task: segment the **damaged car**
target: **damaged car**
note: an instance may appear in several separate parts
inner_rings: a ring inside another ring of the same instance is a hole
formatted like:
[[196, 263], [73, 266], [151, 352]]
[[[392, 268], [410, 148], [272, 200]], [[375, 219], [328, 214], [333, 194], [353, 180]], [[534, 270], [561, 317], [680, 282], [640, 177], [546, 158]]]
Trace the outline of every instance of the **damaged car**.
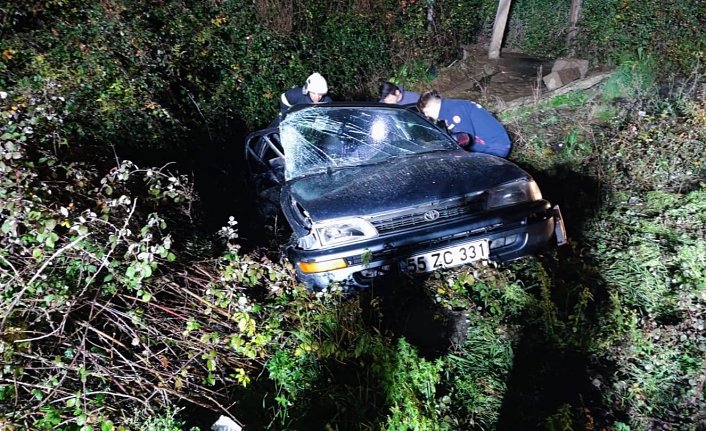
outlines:
[[273, 127], [250, 134], [245, 141], [246, 164], [261, 204], [282, 212], [292, 229], [291, 239], [284, 247], [284, 252], [296, 269], [297, 277], [311, 289], [323, 289], [335, 282], [345, 286], [364, 287], [383, 276], [402, 273], [419, 274], [481, 261], [507, 262], [564, 243], [566, 235], [559, 208], [544, 199], [538, 186], [529, 174], [510, 161], [487, 154], [469, 152], [461, 148], [453, 136], [412, 109], [398, 106], [372, 103], [330, 103], [294, 107]]

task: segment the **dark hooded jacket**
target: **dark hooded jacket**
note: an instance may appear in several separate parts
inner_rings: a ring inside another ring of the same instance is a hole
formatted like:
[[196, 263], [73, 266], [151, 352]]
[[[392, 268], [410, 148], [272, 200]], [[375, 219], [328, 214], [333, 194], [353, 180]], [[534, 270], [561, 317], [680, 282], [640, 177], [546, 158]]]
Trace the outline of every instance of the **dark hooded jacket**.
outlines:
[[[280, 109], [282, 113], [286, 112], [290, 108], [295, 105], [302, 104], [314, 104], [314, 103], [305, 92], [304, 87], [295, 87], [288, 90], [281, 95], [280, 102]], [[327, 103], [332, 102], [331, 96], [325, 95], [319, 103]]]
[[442, 99], [439, 115], [439, 119], [445, 121], [449, 132], [453, 133], [464, 132], [469, 134], [472, 139], [470, 150], [494, 155], [505, 158], [509, 155], [511, 148], [511, 143], [507, 132], [501, 123], [488, 111], [475, 102], [455, 99]]

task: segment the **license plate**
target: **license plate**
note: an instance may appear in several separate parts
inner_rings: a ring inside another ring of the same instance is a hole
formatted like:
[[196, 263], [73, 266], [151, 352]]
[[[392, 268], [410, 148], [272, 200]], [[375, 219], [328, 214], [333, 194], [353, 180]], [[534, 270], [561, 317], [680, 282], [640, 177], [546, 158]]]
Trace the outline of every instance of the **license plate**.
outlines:
[[448, 268], [489, 258], [489, 247], [488, 240], [484, 239], [454, 246], [432, 252], [417, 255], [407, 258], [404, 262], [407, 272], [418, 273], [429, 272], [444, 268]]

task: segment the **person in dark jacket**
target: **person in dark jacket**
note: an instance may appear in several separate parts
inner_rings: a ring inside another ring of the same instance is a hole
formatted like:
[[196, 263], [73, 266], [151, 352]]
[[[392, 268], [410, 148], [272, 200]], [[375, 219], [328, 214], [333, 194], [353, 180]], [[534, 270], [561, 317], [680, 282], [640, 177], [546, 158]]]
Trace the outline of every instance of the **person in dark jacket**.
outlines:
[[291, 88], [281, 95], [280, 102], [280, 109], [282, 113], [286, 112], [291, 107], [298, 104], [311, 104], [332, 102], [332, 98], [327, 95], [328, 91], [327, 83], [324, 77], [318, 73], [313, 73], [308, 77], [304, 86]]
[[511, 148], [511, 143], [507, 132], [503, 126], [491, 113], [475, 102], [457, 99], [442, 99], [436, 90], [431, 90], [422, 94], [417, 105], [419, 111], [435, 121], [443, 120], [451, 134], [462, 132], [469, 134], [472, 141], [468, 150], [475, 152], [480, 152], [494, 155], [505, 158], [509, 155]]
[[383, 82], [380, 87], [380, 97], [379, 101], [382, 103], [403, 105], [414, 104], [418, 102], [420, 95], [414, 92], [405, 90], [405, 89], [390, 82]]

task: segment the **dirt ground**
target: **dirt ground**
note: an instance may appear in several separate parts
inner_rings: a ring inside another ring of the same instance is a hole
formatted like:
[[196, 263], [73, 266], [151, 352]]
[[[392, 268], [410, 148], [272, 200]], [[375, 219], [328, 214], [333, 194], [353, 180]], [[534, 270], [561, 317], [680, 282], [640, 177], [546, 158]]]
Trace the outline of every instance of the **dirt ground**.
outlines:
[[554, 60], [533, 58], [520, 53], [503, 51], [499, 60], [489, 60], [487, 54], [487, 50], [480, 46], [468, 46], [464, 48], [466, 58], [455, 62], [438, 70], [438, 75], [430, 85], [439, 91], [443, 97], [450, 98], [471, 99], [490, 107], [524, 97], [536, 95], [538, 90], [542, 91], [541, 77], [550, 71]]

